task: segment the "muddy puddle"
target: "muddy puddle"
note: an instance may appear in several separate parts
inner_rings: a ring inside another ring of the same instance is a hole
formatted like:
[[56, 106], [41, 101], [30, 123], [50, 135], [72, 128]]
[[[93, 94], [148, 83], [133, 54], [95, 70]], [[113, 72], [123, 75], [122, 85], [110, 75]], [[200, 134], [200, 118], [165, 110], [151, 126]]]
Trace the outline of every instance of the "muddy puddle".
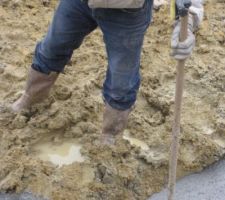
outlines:
[[[71, 61], [59, 77], [48, 99], [44, 102], [18, 114], [11, 113], [6, 107], [17, 98], [24, 87], [28, 69], [31, 64], [35, 45], [43, 36], [46, 31], [58, 2], [57, 0], [44, 1], [36, 0], [31, 1], [21, 0], [19, 1], [0, 1], [0, 139], [0, 192], [14, 192], [19, 193], [26, 191], [51, 200], [145, 200], [154, 193], [159, 191], [167, 184], [168, 176], [168, 159], [171, 140], [171, 127], [173, 119], [174, 106], [175, 72], [176, 62], [169, 57], [169, 46], [171, 34], [171, 22], [168, 16], [169, 7], [163, 6], [154, 15], [154, 21], [147, 31], [143, 48], [141, 66], [142, 83], [135, 108], [130, 116], [127, 131], [117, 139], [115, 147], [109, 147], [103, 146], [99, 143], [104, 105], [100, 95], [106, 72], [107, 58], [101, 32], [97, 29], [86, 38], [80, 49], [75, 51]], [[185, 88], [182, 112], [181, 135], [178, 168], [180, 178], [187, 174], [200, 171], [225, 155], [225, 68], [225, 55], [224, 2], [220, 0], [206, 1], [206, 11], [204, 21], [200, 30], [196, 35], [196, 47], [192, 57], [187, 61], [185, 71]], [[49, 142], [50, 137], [60, 138]]]
[[71, 164], [75, 162], [84, 162], [85, 158], [86, 157], [82, 156], [80, 151], [82, 147], [81, 145], [76, 142], [78, 141], [65, 141], [67, 140], [60, 142], [60, 144], [55, 144], [52, 142], [51, 141], [47, 142], [40, 142], [33, 147], [34, 155], [35, 156], [44, 161], [48, 161], [59, 167], [62, 167], [63, 165], [67, 165]]

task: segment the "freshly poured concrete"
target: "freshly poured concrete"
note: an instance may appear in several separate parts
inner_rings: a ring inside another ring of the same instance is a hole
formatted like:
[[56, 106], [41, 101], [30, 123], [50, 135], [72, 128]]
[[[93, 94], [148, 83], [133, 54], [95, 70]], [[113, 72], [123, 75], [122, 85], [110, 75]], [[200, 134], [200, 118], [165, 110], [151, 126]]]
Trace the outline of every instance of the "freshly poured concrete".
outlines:
[[[177, 183], [176, 191], [175, 200], [225, 200], [225, 160], [223, 160], [211, 166], [202, 172], [197, 174], [193, 174], [182, 179]], [[159, 193], [154, 195], [150, 198], [147, 200], [167, 200], [167, 192], [165, 188], [163, 191]]]

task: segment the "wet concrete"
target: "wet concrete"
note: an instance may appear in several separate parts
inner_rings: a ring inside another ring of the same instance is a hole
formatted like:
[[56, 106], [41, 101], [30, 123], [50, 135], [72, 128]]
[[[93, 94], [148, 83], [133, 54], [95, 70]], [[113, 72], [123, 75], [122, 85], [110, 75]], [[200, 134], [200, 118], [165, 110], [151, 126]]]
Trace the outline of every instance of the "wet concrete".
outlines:
[[[225, 198], [225, 159], [217, 163], [216, 163], [203, 171], [203, 172], [195, 174], [190, 175], [180, 180], [177, 184], [176, 191], [175, 200], [224, 200]], [[147, 200], [167, 200], [167, 190], [165, 189], [162, 191], [154, 195], [150, 198]]]

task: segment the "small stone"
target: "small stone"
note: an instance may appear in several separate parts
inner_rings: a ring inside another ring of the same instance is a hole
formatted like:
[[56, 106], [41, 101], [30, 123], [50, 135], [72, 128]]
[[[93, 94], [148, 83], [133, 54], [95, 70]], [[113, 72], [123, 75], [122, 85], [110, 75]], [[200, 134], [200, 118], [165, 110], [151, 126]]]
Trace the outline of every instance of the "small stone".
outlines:
[[6, 67], [6, 65], [2, 63], [0, 63], [0, 73], [1, 75], [4, 71]]
[[55, 95], [56, 99], [60, 100], [64, 100], [64, 101], [70, 98], [72, 94], [71, 90], [68, 88], [62, 85], [58, 85], [57, 84], [56, 89]]
[[21, 115], [17, 115], [17, 116], [12, 123], [13, 128], [20, 129], [21, 129], [25, 127], [27, 123], [27, 118], [26, 117]]
[[72, 136], [76, 138], [79, 138], [83, 136], [83, 133], [80, 127], [76, 126], [72, 128], [71, 131]]
[[19, 6], [22, 2], [21, 0], [13, 0], [12, 3], [12, 8], [15, 8]]
[[50, 5], [50, 0], [42, 0], [42, 4], [46, 7]]

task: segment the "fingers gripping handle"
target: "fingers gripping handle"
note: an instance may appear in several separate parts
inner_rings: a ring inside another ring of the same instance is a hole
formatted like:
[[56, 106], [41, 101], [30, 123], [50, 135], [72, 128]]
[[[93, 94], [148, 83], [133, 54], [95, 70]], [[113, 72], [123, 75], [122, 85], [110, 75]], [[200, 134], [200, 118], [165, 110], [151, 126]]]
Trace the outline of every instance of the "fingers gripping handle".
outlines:
[[176, 4], [177, 14], [182, 17], [186, 16], [188, 14], [188, 10], [191, 5], [191, 0], [176, 0]]
[[181, 23], [180, 38], [180, 42], [182, 42], [186, 40], [188, 32], [188, 16], [189, 8], [191, 5], [191, 0], [176, 0], [176, 3], [177, 13], [180, 18]]

